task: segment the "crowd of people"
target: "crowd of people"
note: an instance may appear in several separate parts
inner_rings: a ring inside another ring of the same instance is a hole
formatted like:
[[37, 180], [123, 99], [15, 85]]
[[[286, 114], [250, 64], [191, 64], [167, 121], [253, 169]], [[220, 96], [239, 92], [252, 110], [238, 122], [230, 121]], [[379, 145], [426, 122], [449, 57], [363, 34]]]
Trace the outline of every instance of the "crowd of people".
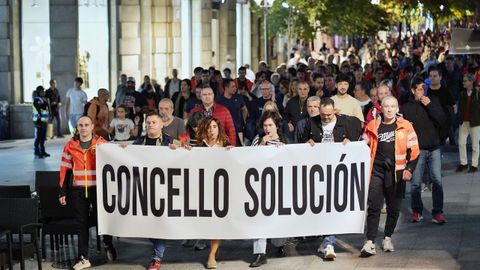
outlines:
[[[234, 72], [227, 64], [223, 69], [196, 67], [192, 78], [179, 79], [175, 69], [163, 89], [147, 75], [137, 89], [135, 78], [122, 74], [113, 102], [115, 113], [113, 120], [109, 118], [107, 102], [111, 95], [107, 89], [99, 89], [97, 97], [87, 102], [81, 78], [75, 79], [75, 86], [67, 92], [67, 112], [70, 125], [77, 130], [72, 140], [67, 143], [62, 157], [60, 186], [64, 189], [68, 173], [73, 174], [73, 189], [82, 190], [80, 198], [71, 199], [79, 219], [86, 223], [85, 207], [96, 203], [86, 194], [95, 194], [94, 163], [90, 165], [81, 160], [75, 160], [75, 151], [88, 152], [95, 144], [110, 140], [122, 143], [131, 140], [140, 145], [179, 147], [239, 147], [307, 143], [314, 147], [318, 143], [365, 141], [371, 148], [371, 178], [369, 187], [366, 242], [361, 251], [363, 257], [374, 256], [381, 211], [385, 204], [387, 217], [382, 246], [383, 251], [394, 251], [392, 237], [398, 219], [407, 181], [411, 182], [411, 222], [419, 222], [423, 219], [422, 182], [431, 186], [433, 203], [432, 222], [438, 224], [447, 223], [443, 211], [443, 192], [441, 174], [441, 151], [444, 146], [458, 147], [460, 159], [456, 172], [476, 173], [478, 169], [480, 130], [480, 72], [478, 55], [448, 55], [448, 36], [428, 32], [400, 40], [365, 42], [358, 50], [354, 47], [338, 51], [324, 47], [314, 53], [304, 49], [293, 51], [288, 63], [271, 69], [265, 62], [260, 62], [257, 73], [253, 73], [249, 66], [242, 66]], [[46, 157], [44, 142], [45, 123], [49, 120], [48, 111], [59, 121], [58, 113], [59, 99], [52, 79], [50, 94], [45, 95], [41, 86], [37, 87], [34, 103], [34, 122], [36, 127], [35, 156]], [[254, 258], [249, 267], [257, 267], [267, 263], [266, 248], [267, 239], [255, 239], [253, 245]], [[152, 239], [153, 246], [152, 261], [147, 269], [159, 269], [165, 249], [163, 240]], [[324, 236], [318, 251], [327, 259], [335, 259], [335, 235]], [[78, 270], [88, 267], [88, 240], [80, 233]], [[206, 268], [217, 268], [216, 255], [221, 244], [220, 240], [212, 240]], [[272, 239], [280, 256], [284, 256], [284, 239]], [[108, 237], [105, 242], [110, 259], [116, 257], [116, 251]], [[467, 137], [470, 137], [472, 153], [470, 166], [467, 157]], [[92, 172], [87, 179], [81, 172]], [[60, 197], [60, 202], [65, 204], [65, 197]]]

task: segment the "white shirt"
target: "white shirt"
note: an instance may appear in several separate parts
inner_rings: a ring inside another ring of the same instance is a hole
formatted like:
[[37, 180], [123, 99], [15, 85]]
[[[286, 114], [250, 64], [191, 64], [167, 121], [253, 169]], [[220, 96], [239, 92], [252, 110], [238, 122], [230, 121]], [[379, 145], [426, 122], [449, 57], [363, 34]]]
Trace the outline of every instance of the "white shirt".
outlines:
[[169, 90], [168, 88], [170, 99], [173, 95], [173, 94], [179, 91], [180, 91], [180, 80], [174, 80], [172, 79], [169, 84]]
[[128, 119], [123, 119], [115, 118], [110, 122], [110, 127], [114, 127], [115, 131], [115, 140], [124, 141], [129, 139], [130, 137], [130, 130], [134, 128], [134, 124], [132, 120], [127, 118]]
[[87, 95], [84, 90], [79, 90], [74, 88], [70, 88], [67, 92], [66, 94], [66, 98], [70, 99], [70, 109], [69, 114], [73, 115], [77, 115], [85, 113], [84, 112], [84, 106], [87, 102]]
[[333, 130], [336, 123], [336, 120], [335, 120], [328, 123], [326, 123], [322, 122], [322, 126], [323, 134], [322, 143], [333, 143], [334, 141]]

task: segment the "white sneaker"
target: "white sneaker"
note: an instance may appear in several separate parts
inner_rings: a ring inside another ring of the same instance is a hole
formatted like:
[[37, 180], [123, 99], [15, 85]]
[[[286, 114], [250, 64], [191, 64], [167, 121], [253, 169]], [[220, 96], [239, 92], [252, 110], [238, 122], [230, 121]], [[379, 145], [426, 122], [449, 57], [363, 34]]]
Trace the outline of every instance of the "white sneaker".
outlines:
[[388, 252], [392, 252], [394, 251], [394, 247], [392, 242], [391, 237], [385, 237], [385, 239], [383, 241], [383, 251]]
[[73, 267], [74, 270], [77, 270], [89, 268], [91, 267], [91, 263], [90, 263], [89, 259], [87, 259], [82, 256], [80, 259]]
[[321, 244], [317, 251], [318, 252], [323, 254], [323, 258], [328, 259], [335, 259], [336, 257], [336, 256], [333, 245], [329, 244], [325, 246], [322, 244]]
[[367, 240], [361, 250], [361, 257], [369, 257], [376, 254], [375, 245], [372, 240]]

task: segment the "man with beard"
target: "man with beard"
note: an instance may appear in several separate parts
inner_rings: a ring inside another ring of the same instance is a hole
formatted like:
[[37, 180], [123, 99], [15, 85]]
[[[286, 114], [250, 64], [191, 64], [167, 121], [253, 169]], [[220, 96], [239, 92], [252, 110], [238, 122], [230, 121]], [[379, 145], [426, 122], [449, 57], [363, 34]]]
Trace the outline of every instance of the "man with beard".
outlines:
[[185, 134], [186, 133], [184, 121], [180, 118], [173, 115], [174, 107], [172, 100], [168, 98], [164, 98], [159, 102], [158, 106], [158, 110], [162, 120], [163, 124], [163, 130], [162, 128], [163, 133], [171, 137], [174, 141], [179, 139], [179, 135]]
[[339, 113], [342, 114], [356, 117], [362, 122], [364, 122], [364, 118], [361, 107], [357, 99], [348, 94], [350, 77], [346, 74], [339, 74], [337, 77], [337, 95], [333, 96], [332, 99], [335, 103]]
[[325, 92], [324, 89], [325, 79], [322, 74], [318, 73], [313, 73], [312, 76], [312, 81], [313, 81], [312, 85], [310, 89], [309, 96], [317, 96], [321, 98], [323, 97]]

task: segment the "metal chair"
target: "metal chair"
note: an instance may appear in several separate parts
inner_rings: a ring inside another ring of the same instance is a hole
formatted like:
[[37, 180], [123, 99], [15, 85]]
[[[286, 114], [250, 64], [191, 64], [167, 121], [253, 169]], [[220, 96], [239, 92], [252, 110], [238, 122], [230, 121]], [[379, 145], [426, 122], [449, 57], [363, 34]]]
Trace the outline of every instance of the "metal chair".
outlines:
[[12, 236], [10, 231], [8, 230], [2, 230], [4, 231], [0, 231], [0, 238], [1, 238], [5, 237], [7, 243], [6, 250], [1, 249], [0, 252], [0, 269], [2, 269], [3, 270], [7, 265], [10, 270], [13, 270], [13, 265], [12, 244]]
[[[13, 242], [13, 251], [19, 251], [19, 258], [22, 270], [25, 270], [25, 258], [26, 254], [32, 255], [36, 254], [38, 266], [38, 269], [42, 270], [42, 265], [38, 237], [42, 224], [38, 223], [39, 218], [38, 211], [38, 199], [34, 198], [0, 198], [0, 230], [10, 230], [13, 235], [18, 234], [19, 243]], [[30, 238], [30, 242], [25, 239], [27, 234]]]

